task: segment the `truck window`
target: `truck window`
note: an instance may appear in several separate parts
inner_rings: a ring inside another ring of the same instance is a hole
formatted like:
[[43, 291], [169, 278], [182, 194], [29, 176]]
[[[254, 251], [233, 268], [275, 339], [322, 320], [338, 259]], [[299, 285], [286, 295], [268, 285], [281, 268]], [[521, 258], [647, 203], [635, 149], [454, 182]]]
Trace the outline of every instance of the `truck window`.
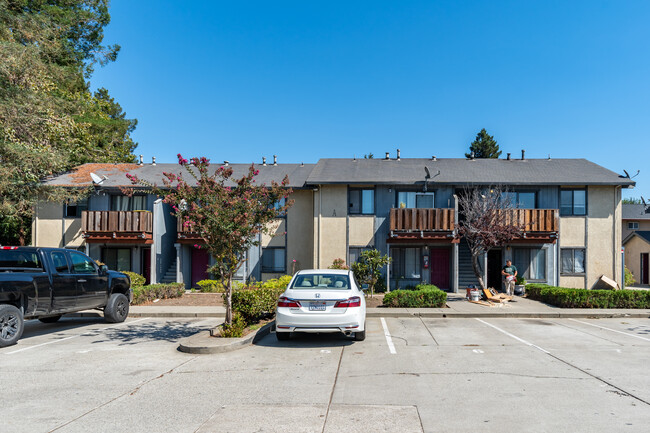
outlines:
[[64, 253], [62, 252], [50, 252], [50, 256], [57, 273], [64, 274], [70, 273], [68, 263]]
[[9, 250], [0, 250], [0, 268], [12, 268], [37, 269], [41, 269], [42, 265], [37, 252], [33, 251]]
[[72, 262], [72, 266], [75, 273], [87, 274], [91, 274], [96, 273], [96, 268], [93, 261], [87, 257], [79, 253], [74, 252], [70, 252], [70, 257]]

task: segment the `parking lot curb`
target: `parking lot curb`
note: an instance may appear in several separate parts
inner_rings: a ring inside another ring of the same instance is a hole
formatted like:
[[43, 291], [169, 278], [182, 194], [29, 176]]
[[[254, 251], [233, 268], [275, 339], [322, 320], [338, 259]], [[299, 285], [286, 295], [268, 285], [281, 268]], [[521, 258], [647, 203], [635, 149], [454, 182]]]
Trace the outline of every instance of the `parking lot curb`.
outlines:
[[234, 351], [250, 345], [258, 341], [263, 337], [269, 334], [275, 322], [269, 322], [256, 331], [242, 338], [218, 338], [210, 336], [210, 331], [204, 331], [180, 341], [178, 348], [179, 351], [192, 354], [209, 354], [222, 353]]

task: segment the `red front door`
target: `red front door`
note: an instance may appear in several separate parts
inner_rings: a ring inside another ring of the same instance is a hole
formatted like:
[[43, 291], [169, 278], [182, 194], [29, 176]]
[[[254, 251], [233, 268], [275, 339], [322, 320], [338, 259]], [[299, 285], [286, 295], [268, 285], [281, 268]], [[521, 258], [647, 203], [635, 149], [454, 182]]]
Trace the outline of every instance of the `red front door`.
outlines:
[[450, 289], [450, 280], [449, 276], [450, 272], [450, 249], [446, 248], [430, 248], [429, 253], [430, 253], [431, 283], [442, 289]]
[[192, 273], [191, 277], [192, 283], [192, 287], [195, 287], [197, 282], [209, 278], [207, 270], [209, 263], [209, 256], [206, 250], [194, 248], [192, 250]]

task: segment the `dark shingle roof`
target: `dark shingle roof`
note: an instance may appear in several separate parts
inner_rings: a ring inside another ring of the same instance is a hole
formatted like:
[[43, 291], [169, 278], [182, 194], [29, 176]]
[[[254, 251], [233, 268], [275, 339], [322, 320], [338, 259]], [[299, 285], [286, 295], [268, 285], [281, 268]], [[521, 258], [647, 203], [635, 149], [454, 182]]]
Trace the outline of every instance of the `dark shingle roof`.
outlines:
[[379, 184], [411, 184], [424, 181], [426, 166], [431, 175], [430, 183], [461, 184], [501, 184], [524, 185], [610, 185], [633, 186], [634, 182], [585, 159], [528, 159], [524, 160], [486, 159], [435, 159], [403, 159], [399, 160], [369, 159], [320, 159], [306, 182], [310, 184], [352, 184], [356, 183]]
[[[45, 181], [46, 185], [69, 186], [87, 186], [92, 184], [90, 176], [91, 171], [101, 177], [106, 175], [106, 179], [100, 185], [105, 188], [116, 188], [126, 186], [132, 186], [126, 174], [138, 175], [139, 179], [162, 186], [163, 172], [170, 172], [178, 174], [182, 171], [184, 179], [194, 185], [193, 179], [189, 173], [178, 164], [160, 163], [155, 165], [147, 164], [142, 166], [118, 164], [113, 165], [101, 164], [87, 164], [80, 166], [76, 172], [67, 173]], [[270, 184], [272, 180], [280, 183], [286, 174], [289, 178], [289, 187], [297, 188], [304, 187], [308, 175], [316, 164], [282, 164], [274, 165], [270, 164], [266, 166], [260, 165], [254, 165], [259, 171], [259, 175], [255, 176], [256, 184]], [[233, 178], [238, 179], [245, 175], [248, 171], [250, 164], [230, 164], [233, 170]], [[216, 170], [220, 165], [214, 164], [210, 166], [211, 170]]]
[[650, 231], [635, 231], [631, 233], [623, 240], [623, 245], [624, 245], [631, 239], [635, 236], [639, 236], [640, 237], [648, 243], [650, 244]]
[[641, 220], [650, 219], [650, 212], [647, 212], [645, 208], [647, 208], [642, 204], [622, 204], [622, 219]]

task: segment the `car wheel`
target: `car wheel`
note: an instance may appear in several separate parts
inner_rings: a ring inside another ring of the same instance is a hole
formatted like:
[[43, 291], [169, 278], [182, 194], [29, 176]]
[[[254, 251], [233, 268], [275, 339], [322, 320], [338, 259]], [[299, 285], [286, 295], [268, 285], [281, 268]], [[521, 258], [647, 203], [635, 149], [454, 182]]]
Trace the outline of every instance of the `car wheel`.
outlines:
[[12, 305], [0, 305], [0, 347], [6, 347], [15, 344], [22, 335], [24, 328], [24, 322], [22, 313], [19, 309]]
[[357, 341], [364, 341], [366, 337], [365, 322], [364, 324], [364, 330], [362, 331], [355, 332], [354, 336], [354, 340]]
[[278, 341], [286, 341], [290, 339], [291, 333], [289, 332], [276, 332], [276, 337]]
[[62, 316], [63, 315], [57, 315], [55, 316], [51, 316], [37, 319], [43, 323], [54, 323], [58, 321]]
[[110, 323], [116, 323], [123, 322], [127, 318], [129, 311], [129, 303], [128, 299], [124, 294], [118, 293], [113, 293], [110, 297], [104, 310], [104, 316], [106, 321]]

